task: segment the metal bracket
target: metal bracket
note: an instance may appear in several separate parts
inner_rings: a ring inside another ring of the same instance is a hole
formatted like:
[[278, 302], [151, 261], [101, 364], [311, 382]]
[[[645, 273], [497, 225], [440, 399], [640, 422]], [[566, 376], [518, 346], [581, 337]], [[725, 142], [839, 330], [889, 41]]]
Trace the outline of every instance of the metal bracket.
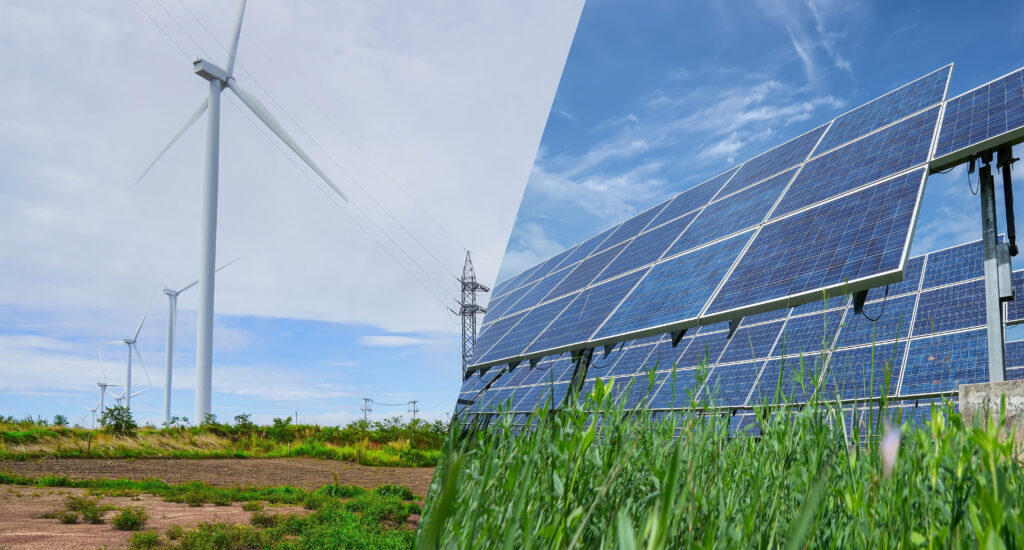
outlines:
[[462, 405], [469, 405], [474, 404], [475, 400], [464, 399], [462, 398], [458, 398], [457, 400], [457, 404]]
[[730, 340], [737, 330], [742, 319], [742, 317], [740, 318], [733, 319], [729, 321], [729, 332], [727, 338]]
[[672, 332], [671, 335], [671, 339], [672, 347], [674, 348], [678, 345], [685, 333], [686, 329], [681, 330]]
[[1012, 301], [1014, 298], [1014, 291], [1012, 282], [1011, 245], [1005, 243], [996, 245], [996, 251], [997, 267], [999, 286], [999, 296], [1001, 302]]
[[535, 368], [538, 364], [540, 360], [540, 358], [534, 358], [529, 360], [529, 364], [531, 369]]
[[864, 305], [866, 301], [868, 290], [861, 290], [863, 291], [858, 291], [853, 294], [854, 314], [862, 314], [863, 312]]

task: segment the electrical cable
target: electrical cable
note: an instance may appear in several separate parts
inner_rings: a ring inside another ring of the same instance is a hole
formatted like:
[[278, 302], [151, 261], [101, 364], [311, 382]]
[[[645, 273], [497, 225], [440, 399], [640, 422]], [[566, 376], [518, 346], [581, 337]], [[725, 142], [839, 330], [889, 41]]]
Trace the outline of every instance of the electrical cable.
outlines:
[[970, 176], [970, 171], [967, 172], [967, 177], [969, 188], [972, 193], [972, 194], [976, 196], [978, 194], [978, 190], [980, 190], [980, 186], [979, 184], [979, 189], [974, 189]]
[[877, 322], [881, 317], [884, 313], [885, 307], [886, 307], [889, 289], [889, 285], [886, 285], [885, 296], [883, 302], [882, 308], [878, 315], [873, 319], [865, 313], [863, 309], [861, 310], [861, 314], [866, 318], [873, 323]]
[[191, 57], [165, 29], [139, 4], [138, 0], [133, 0], [133, 2], [139, 9], [164, 35], [189, 61], [192, 61]]

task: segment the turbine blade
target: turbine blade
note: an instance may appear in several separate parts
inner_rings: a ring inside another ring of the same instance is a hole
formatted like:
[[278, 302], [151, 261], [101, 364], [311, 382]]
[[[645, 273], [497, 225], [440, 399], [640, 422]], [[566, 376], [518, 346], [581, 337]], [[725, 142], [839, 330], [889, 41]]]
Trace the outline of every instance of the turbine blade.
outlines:
[[208, 99], [204, 99], [196, 110], [185, 123], [171, 139], [169, 143], [164, 147], [156, 157], [146, 168], [133, 184], [133, 186], [138, 184], [158, 162], [162, 157], [174, 144], [198, 119], [205, 111], [208, 105]]
[[150, 269], [158, 278], [163, 284], [165, 288], [171, 288], [166, 279], [165, 279], [162, 274], [139, 248], [135, 248], [136, 252], [143, 260]]
[[141, 390], [131, 394], [132, 398], [134, 398], [138, 396], [147, 391], [148, 391], [148, 388], [145, 388]]
[[234, 28], [234, 32], [232, 38], [231, 46], [228, 52], [228, 60], [226, 66], [226, 73], [230, 76], [233, 72], [233, 68], [235, 63], [242, 21], [246, 4], [246, 0], [240, 0]]
[[103, 345], [120, 344], [124, 344], [126, 343], [122, 340], [118, 340], [114, 341], [104, 342]]
[[134, 350], [139, 362], [143, 369], [145, 375], [147, 379], [147, 384], [152, 385], [150, 377], [147, 370], [137, 346], [138, 345], [132, 344], [131, 346]]
[[[192, 282], [176, 291], [180, 294], [198, 284], [198, 280], [191, 281]], [[215, 273], [222, 270], [241, 259], [241, 256], [239, 256], [227, 263], [216, 269]]]
[[233, 79], [229, 79], [227, 85], [246, 106], [250, 108], [257, 117], [272, 131], [337, 193], [343, 199], [349, 203], [348, 198], [299, 146], [295, 141], [257, 98], [240, 88]]
[[145, 320], [151, 307], [151, 303], [147, 307], [146, 311], [143, 316], [138, 325], [136, 332], [133, 337], [133, 341], [137, 339], [140, 333]]

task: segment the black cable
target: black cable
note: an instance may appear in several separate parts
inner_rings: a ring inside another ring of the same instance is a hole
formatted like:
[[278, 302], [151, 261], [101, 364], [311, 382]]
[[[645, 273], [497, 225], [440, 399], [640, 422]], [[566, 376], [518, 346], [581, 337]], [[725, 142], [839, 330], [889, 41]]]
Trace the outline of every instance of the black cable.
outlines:
[[873, 323], [878, 321], [884, 313], [885, 308], [887, 303], [887, 299], [889, 290], [889, 285], [887, 285], [885, 292], [885, 297], [883, 301], [883, 305], [881, 310], [877, 317], [873, 319], [865, 313], [863, 309], [861, 311], [862, 315], [866, 318]]
[[[969, 187], [970, 191], [971, 190], [972, 194], [976, 196], [978, 194], [978, 190], [974, 189], [973, 185], [971, 182], [970, 175], [970, 171], [967, 172], [967, 176]], [[980, 186], [979, 184], [979, 188], [980, 190]]]
[[610, 353], [604, 365], [597, 365], [596, 361], [592, 361], [590, 367], [589, 365], [588, 370], [592, 368], [595, 369], [603, 369], [608, 367], [614, 363], [614, 356], [621, 350], [625, 343], [625, 340], [619, 344], [618, 348], [617, 348]]

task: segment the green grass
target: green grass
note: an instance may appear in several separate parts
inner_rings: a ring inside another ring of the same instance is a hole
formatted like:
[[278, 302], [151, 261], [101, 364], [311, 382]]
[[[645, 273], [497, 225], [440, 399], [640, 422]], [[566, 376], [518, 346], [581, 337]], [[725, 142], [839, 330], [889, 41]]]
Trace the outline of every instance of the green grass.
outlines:
[[[628, 412], [611, 399], [609, 388], [600, 382], [584, 404], [553, 412], [533, 413], [524, 431], [513, 425], [511, 415], [501, 415], [485, 429], [450, 432], [443, 460], [432, 485], [418, 535], [419, 548], [719, 548], [828, 547], [832, 548], [955, 547], [1010, 548], [1024, 546], [1024, 470], [1016, 458], [1013, 441], [999, 442], [997, 423], [968, 426], [950, 404], [937, 408], [926, 427], [901, 426], [902, 444], [891, 476], [884, 475], [880, 457], [881, 426], [888, 418], [900, 426], [899, 410], [882, 403], [864, 411], [872, 419], [865, 434], [857, 424], [850, 433], [838, 419], [842, 411], [835, 404], [815, 403], [802, 409], [761, 407], [762, 437], [729, 437], [727, 417], [677, 412], [656, 420], [649, 412]], [[598, 432], [593, 419], [602, 419]]]

